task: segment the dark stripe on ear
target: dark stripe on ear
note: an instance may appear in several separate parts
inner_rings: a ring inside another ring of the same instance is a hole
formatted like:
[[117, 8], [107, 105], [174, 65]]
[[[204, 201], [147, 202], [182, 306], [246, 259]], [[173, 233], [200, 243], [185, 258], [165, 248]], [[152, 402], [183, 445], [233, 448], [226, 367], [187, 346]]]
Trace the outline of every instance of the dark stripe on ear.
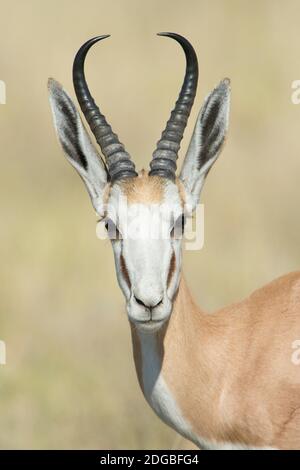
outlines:
[[[78, 144], [77, 140], [76, 142], [76, 136], [74, 139], [74, 132], [70, 130], [66, 131], [66, 128], [64, 132], [64, 134], [69, 136], [67, 141], [63, 141], [61, 142], [64, 150], [70, 157], [73, 160], [80, 164], [84, 169], [85, 170], [87, 170], [88, 166], [88, 164], [86, 158]], [[73, 147], [73, 152], [70, 145], [70, 144], [71, 143]]]
[[65, 117], [65, 126], [62, 133], [61, 141], [63, 148], [70, 158], [87, 170], [88, 166], [87, 160], [81, 149], [80, 145], [79, 134], [77, 124], [76, 110], [73, 109], [69, 104], [64, 101], [60, 101], [59, 105]]
[[220, 117], [220, 113], [222, 104], [219, 99], [215, 99], [214, 101], [208, 100], [205, 107], [203, 111], [201, 135], [201, 148], [199, 153], [198, 162], [198, 170], [200, 170], [202, 166], [219, 152], [222, 146], [225, 139], [224, 127], [224, 123]]
[[[205, 138], [209, 138], [212, 131], [213, 131], [215, 124], [217, 120], [220, 109], [220, 102], [216, 100], [211, 104], [209, 100], [204, 111], [204, 117], [203, 128], [202, 132], [205, 137]], [[207, 117], [205, 116], [208, 111], [208, 115]], [[208, 106], [209, 110], [207, 111]]]

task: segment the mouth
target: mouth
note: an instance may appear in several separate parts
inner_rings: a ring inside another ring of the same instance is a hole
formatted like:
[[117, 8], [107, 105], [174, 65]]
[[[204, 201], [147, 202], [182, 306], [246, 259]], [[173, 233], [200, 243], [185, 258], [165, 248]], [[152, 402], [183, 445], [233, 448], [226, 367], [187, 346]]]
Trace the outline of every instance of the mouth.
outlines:
[[158, 330], [169, 318], [172, 311], [172, 303], [166, 299], [157, 306], [150, 308], [140, 305], [137, 301], [127, 303], [127, 313], [130, 321], [136, 328], [141, 330], [148, 331]]
[[133, 321], [138, 324], [145, 325], [159, 324], [164, 322], [166, 320], [164, 319], [151, 319], [143, 320], [135, 319], [131, 321]]
[[146, 331], [154, 331], [160, 329], [167, 319], [168, 318], [161, 319], [157, 319], [153, 320], [153, 319], [146, 320], [132, 319], [131, 317], [131, 321], [138, 329]]

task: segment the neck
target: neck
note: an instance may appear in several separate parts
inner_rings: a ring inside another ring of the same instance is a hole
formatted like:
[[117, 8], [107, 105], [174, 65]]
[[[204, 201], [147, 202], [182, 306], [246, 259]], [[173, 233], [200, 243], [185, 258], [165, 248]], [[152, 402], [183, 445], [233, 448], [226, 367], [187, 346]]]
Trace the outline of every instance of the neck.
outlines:
[[[211, 416], [207, 409], [207, 403], [219, 395], [219, 386], [214, 378], [217, 376], [216, 367], [220, 368], [220, 364], [216, 360], [212, 339], [215, 335], [214, 328], [209, 315], [207, 315], [196, 306], [184, 279], [182, 277], [174, 305], [173, 311], [167, 324], [160, 330], [156, 332], [141, 332], [131, 325], [134, 357], [139, 383], [147, 400], [159, 416], [183, 435], [199, 444], [197, 423], [202, 422], [205, 429], [209, 429], [209, 423]], [[201, 420], [195, 419], [195, 415], [201, 416]]]
[[[287, 400], [291, 395], [278, 395], [278, 387], [273, 387], [282, 372], [271, 366], [279, 351], [286, 350], [290, 347], [290, 330], [283, 336], [270, 333], [270, 318], [283, 322], [285, 331], [288, 319], [294, 322], [298, 303], [294, 300], [287, 305], [287, 299], [295, 298], [296, 288], [299, 284], [299, 272], [277, 280], [254, 293], [244, 301], [224, 308], [208, 316], [196, 306], [183, 278], [182, 278], [170, 318], [164, 328], [154, 333], [144, 333], [132, 327], [134, 358], [141, 387], [148, 402], [161, 419], [201, 448], [212, 449], [231, 449], [286, 448], [298, 448], [294, 433], [299, 419], [295, 406], [292, 412]], [[295, 372], [290, 360], [281, 362], [284, 376], [292, 377]], [[271, 335], [276, 342], [271, 344], [265, 340]], [[273, 302], [276, 295], [277, 305]]]

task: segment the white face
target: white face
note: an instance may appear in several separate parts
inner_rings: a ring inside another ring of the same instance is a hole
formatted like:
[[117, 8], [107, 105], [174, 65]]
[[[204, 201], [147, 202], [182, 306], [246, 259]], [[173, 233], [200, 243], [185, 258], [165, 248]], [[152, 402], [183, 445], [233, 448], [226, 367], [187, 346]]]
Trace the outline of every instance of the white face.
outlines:
[[170, 317], [180, 278], [181, 262], [182, 229], [184, 222], [184, 209], [178, 186], [173, 182], [156, 177], [140, 176], [131, 182], [114, 184], [111, 189], [104, 221], [112, 242], [118, 281], [126, 300], [128, 318], [140, 329], [158, 329]]
[[[138, 177], [116, 182], [109, 188], [106, 168], [83, 125], [75, 105], [59, 83], [49, 79], [50, 100], [56, 131], [67, 158], [80, 175], [86, 186], [94, 208], [100, 217], [105, 217], [109, 230], [116, 226], [120, 237], [112, 240], [118, 280], [126, 299], [129, 319], [139, 328], [156, 330], [170, 317], [180, 278], [181, 262], [181, 234], [184, 197], [189, 208], [189, 215], [197, 205], [206, 175], [217, 158], [224, 141], [228, 123], [230, 95], [229, 79], [224, 79], [207, 97], [199, 114], [190, 144], [177, 183], [155, 176], [147, 176], [144, 172]], [[111, 190], [107, 198], [107, 188]]]

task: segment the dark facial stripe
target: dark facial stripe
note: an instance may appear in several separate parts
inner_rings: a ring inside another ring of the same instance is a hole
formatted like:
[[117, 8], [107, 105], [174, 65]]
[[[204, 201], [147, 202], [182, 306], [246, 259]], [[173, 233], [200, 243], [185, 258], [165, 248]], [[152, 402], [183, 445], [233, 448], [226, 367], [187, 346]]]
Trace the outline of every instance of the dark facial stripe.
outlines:
[[131, 284], [129, 275], [128, 270], [126, 265], [125, 260], [122, 254], [121, 253], [120, 260], [121, 271], [124, 277], [129, 288], [131, 287]]
[[167, 283], [168, 287], [172, 279], [172, 277], [175, 271], [176, 267], [176, 259], [174, 251], [173, 251], [170, 262], [169, 270], [168, 274]]

